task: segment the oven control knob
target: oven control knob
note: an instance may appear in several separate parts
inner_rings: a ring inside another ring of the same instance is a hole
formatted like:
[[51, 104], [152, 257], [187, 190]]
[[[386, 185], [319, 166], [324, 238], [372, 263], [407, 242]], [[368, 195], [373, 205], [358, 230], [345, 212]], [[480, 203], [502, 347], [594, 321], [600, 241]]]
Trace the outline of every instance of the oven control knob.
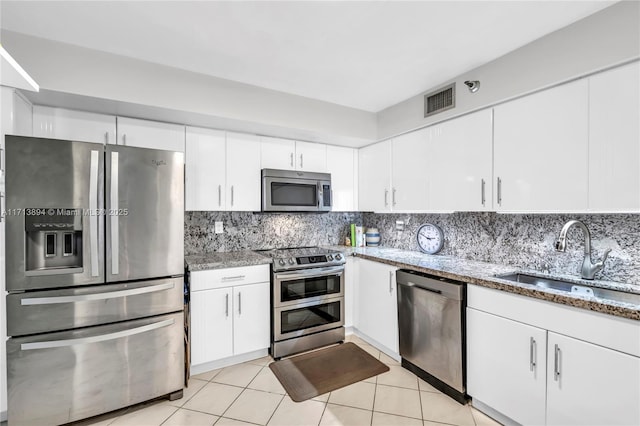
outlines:
[[293, 258], [289, 258], [288, 262], [292, 265], [295, 264], [295, 260]]
[[330, 253], [328, 256], [327, 254], [327, 259], [328, 261], [332, 261], [333, 259], [333, 257]]
[[284, 259], [279, 259], [278, 263], [279, 263], [280, 266], [284, 266], [285, 264], [285, 263]]
[[342, 255], [339, 253], [335, 255], [335, 259], [339, 261], [340, 260], [342, 259]]

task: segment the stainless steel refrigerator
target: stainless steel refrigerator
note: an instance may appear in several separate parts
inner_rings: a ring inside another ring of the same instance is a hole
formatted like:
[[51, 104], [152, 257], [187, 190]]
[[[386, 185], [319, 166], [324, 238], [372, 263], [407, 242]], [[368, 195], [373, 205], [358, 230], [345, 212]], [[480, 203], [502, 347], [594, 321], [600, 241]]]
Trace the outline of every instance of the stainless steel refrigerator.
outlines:
[[181, 396], [184, 380], [183, 277], [184, 269], [183, 250], [183, 183], [184, 165], [182, 153], [112, 145], [11, 136], [6, 136], [6, 236], [7, 340], [8, 424], [49, 425], [71, 422], [165, 395]]

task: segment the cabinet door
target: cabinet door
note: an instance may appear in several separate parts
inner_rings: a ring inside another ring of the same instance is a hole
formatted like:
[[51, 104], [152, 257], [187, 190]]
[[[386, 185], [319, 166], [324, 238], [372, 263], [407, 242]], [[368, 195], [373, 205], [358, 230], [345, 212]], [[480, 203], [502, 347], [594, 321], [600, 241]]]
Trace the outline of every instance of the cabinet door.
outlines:
[[402, 135], [394, 139], [392, 143], [392, 174], [391, 207], [393, 211], [414, 212], [426, 211], [429, 207], [429, 172], [431, 165], [444, 159], [439, 159], [431, 155], [429, 129], [423, 129]]
[[236, 133], [227, 133], [227, 138], [226, 150], [227, 154], [226, 163], [227, 201], [226, 205], [228, 211], [261, 211], [261, 179], [260, 140], [258, 136]]
[[360, 259], [358, 263], [358, 296], [355, 323], [355, 327], [361, 332], [385, 347], [389, 351], [398, 354], [398, 330], [396, 272], [397, 268], [380, 263]]
[[117, 144], [128, 146], [184, 152], [185, 148], [185, 126], [175, 124], [121, 117], [117, 117]]
[[332, 211], [357, 211], [357, 150], [352, 148], [332, 146], [327, 146], [327, 172], [331, 174], [332, 196]]
[[33, 130], [34, 136], [61, 139], [99, 143], [115, 143], [116, 139], [116, 117], [114, 116], [65, 109], [40, 106], [33, 106]]
[[324, 173], [327, 171], [326, 145], [317, 143], [301, 142], [296, 142], [296, 170], [313, 172]]
[[228, 357], [233, 355], [233, 335], [232, 296], [231, 288], [220, 289], [191, 292], [191, 365], [197, 365]]
[[640, 358], [557, 334], [549, 331], [547, 382], [547, 425], [640, 425]]
[[295, 141], [284, 139], [269, 137], [262, 137], [261, 142], [261, 167], [264, 168], [291, 170], [295, 170], [296, 166], [295, 149]]
[[640, 63], [636, 63], [593, 76], [589, 81], [589, 210], [597, 212], [640, 212]]
[[473, 309], [467, 307], [467, 392], [474, 398], [486, 404], [520, 424], [529, 425], [541, 425], [545, 423], [546, 353], [546, 331], [541, 329]]
[[192, 211], [221, 211], [225, 209], [226, 149], [225, 132], [221, 131], [191, 127], [186, 127], [185, 175], [185, 210]]
[[494, 171], [496, 190], [494, 205], [498, 211], [556, 212], [586, 211], [587, 207], [588, 165], [588, 120], [587, 80], [580, 80], [519, 99], [494, 108]]
[[433, 159], [426, 160], [430, 177], [429, 181], [430, 211], [484, 211], [492, 209], [492, 146], [493, 142], [492, 115], [492, 109], [487, 109], [431, 127], [431, 143], [429, 151]]
[[246, 353], [262, 349], [268, 348], [270, 344], [270, 282], [240, 286], [233, 287], [234, 312], [233, 314], [234, 320], [234, 355]]
[[390, 197], [391, 163], [391, 141], [387, 140], [359, 149], [359, 209], [363, 211], [368, 211], [381, 212], [390, 211], [391, 202]]

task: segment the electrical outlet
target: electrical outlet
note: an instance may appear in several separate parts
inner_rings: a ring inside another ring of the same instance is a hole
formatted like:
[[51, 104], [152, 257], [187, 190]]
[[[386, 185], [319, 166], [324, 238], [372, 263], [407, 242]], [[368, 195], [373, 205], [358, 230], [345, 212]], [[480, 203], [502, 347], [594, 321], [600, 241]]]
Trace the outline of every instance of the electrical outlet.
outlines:
[[221, 234], [224, 232], [223, 227], [223, 222], [221, 221], [216, 221], [214, 222], [215, 232], [217, 234]]
[[399, 231], [404, 231], [404, 227], [405, 227], [404, 221], [397, 220], [396, 223], [396, 230]]

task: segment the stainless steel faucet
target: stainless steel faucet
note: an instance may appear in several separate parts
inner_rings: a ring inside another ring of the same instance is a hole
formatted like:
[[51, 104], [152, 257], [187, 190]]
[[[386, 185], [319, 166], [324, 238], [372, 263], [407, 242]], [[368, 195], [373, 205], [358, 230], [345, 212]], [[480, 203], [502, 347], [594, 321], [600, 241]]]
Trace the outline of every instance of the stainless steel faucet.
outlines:
[[590, 280], [594, 279], [595, 274], [602, 269], [611, 249], [607, 249], [604, 253], [602, 260], [592, 264], [591, 257], [591, 240], [590, 231], [584, 223], [578, 220], [569, 220], [563, 227], [555, 244], [555, 249], [560, 252], [565, 252], [566, 248], [566, 236], [569, 229], [575, 225], [582, 229], [584, 237], [584, 257], [581, 269], [581, 277], [584, 279]]

